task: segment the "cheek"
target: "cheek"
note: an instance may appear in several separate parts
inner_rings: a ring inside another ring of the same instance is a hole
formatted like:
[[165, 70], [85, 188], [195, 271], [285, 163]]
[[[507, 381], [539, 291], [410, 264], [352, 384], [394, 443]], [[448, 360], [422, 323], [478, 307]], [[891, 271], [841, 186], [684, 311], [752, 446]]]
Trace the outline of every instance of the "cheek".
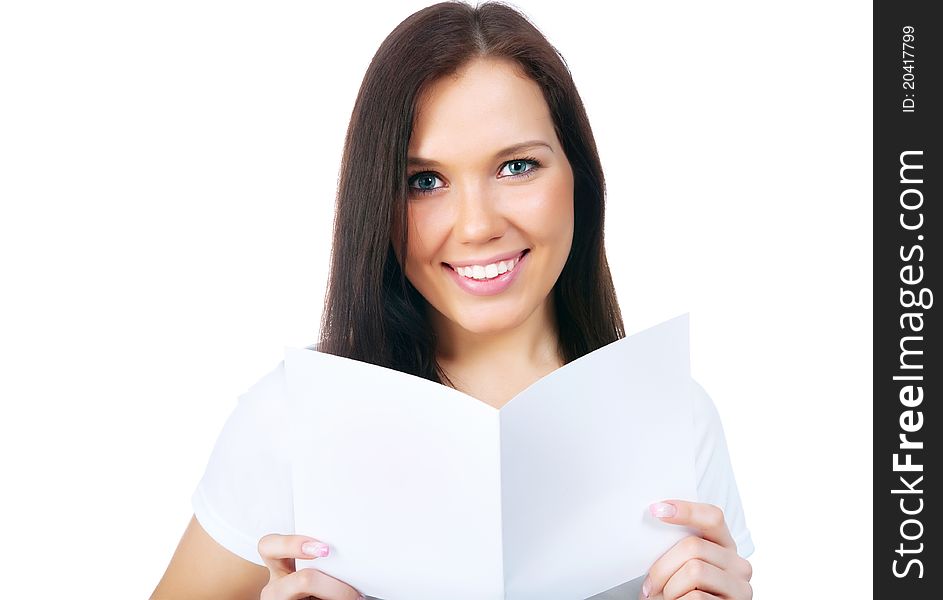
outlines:
[[549, 200], [547, 213], [550, 220], [549, 226], [556, 228], [556, 234], [561, 242], [561, 253], [565, 256], [569, 254], [574, 228], [574, 184], [571, 171], [567, 169], [556, 186]]
[[443, 214], [442, 210], [435, 207], [430, 203], [426, 205], [410, 205], [407, 212], [408, 240], [407, 244], [408, 252], [408, 264], [416, 268], [426, 267], [443, 243], [448, 231], [448, 215]]
[[530, 197], [528, 201], [521, 205], [522, 209], [519, 213], [518, 221], [524, 230], [537, 242], [558, 247], [561, 254], [568, 254], [574, 228], [573, 199], [572, 185], [567, 186], [565, 181], [553, 183], [547, 186], [541, 192]]

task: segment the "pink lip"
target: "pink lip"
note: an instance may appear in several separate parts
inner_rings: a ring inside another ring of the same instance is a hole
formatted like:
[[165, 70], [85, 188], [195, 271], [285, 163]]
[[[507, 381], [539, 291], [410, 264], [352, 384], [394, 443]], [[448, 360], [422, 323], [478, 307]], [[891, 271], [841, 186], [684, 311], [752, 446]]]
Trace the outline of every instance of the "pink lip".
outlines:
[[[448, 265], [443, 263], [443, 267], [461, 289], [476, 296], [487, 296], [499, 294], [509, 287], [517, 277], [527, 259], [529, 252], [525, 251], [513, 269], [492, 279], [478, 280], [464, 277]], [[513, 258], [517, 254], [513, 254], [502, 258]], [[474, 265], [483, 263], [470, 263]], [[490, 262], [496, 262], [494, 258]]]
[[493, 256], [489, 258], [477, 259], [466, 261], [447, 263], [445, 263], [453, 267], [466, 267], [476, 265], [484, 266], [490, 264], [514, 258], [522, 254], [526, 249], [524, 250], [511, 252]]

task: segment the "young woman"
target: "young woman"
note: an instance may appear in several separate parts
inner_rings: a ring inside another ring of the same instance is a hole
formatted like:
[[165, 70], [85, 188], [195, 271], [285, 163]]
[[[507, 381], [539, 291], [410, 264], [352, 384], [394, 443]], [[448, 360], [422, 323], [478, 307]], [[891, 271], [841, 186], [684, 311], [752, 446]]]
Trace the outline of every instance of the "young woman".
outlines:
[[[547, 40], [519, 12], [500, 4], [469, 5], [448, 2], [429, 7], [406, 18], [384, 41], [366, 73], [348, 128], [339, 185], [331, 273], [318, 350], [399, 370], [451, 386], [498, 408], [538, 379], [577, 358], [625, 336], [604, 249], [604, 179], [588, 119], [565, 62]], [[331, 541], [305, 535], [282, 535], [293, 528], [286, 464], [258, 458], [275, 454], [258, 430], [284, 386], [281, 366], [250, 391], [220, 437], [209, 467], [221, 462], [224, 453], [245, 458], [238, 471], [217, 495], [198, 489], [194, 497], [195, 514], [153, 598], [233, 598], [353, 600], [361, 596], [353, 586], [314, 569], [295, 570], [295, 559], [326, 555]], [[653, 515], [700, 532], [681, 541], [653, 564], [640, 592], [644, 597], [751, 599], [751, 564], [742, 557], [753, 551], [735, 487], [698, 494], [717, 503], [674, 500], [654, 505]], [[699, 471], [730, 467], [714, 412], [706, 416], [700, 448]], [[735, 508], [736, 539], [728, 526], [731, 507]]]

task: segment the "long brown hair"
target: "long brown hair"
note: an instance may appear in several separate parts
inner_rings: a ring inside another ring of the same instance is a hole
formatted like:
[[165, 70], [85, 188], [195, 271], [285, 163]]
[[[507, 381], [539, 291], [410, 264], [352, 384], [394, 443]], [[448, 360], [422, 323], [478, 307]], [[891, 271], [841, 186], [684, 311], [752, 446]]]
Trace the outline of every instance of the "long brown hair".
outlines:
[[[447, 381], [435, 359], [436, 338], [427, 318], [427, 302], [404, 275], [391, 244], [396, 243], [405, 263], [407, 206], [406, 159], [417, 99], [431, 82], [454, 73], [475, 57], [510, 58], [540, 87], [550, 110], [557, 136], [572, 167], [574, 178], [574, 233], [570, 254], [553, 290], [559, 345], [566, 363], [625, 336], [624, 327], [604, 249], [603, 239], [605, 182], [592, 131], [581, 100], [563, 57], [525, 16], [501, 2], [487, 2], [474, 7], [462, 2], [441, 2], [414, 13], [396, 27], [382, 43], [367, 70], [354, 105], [345, 141], [338, 188], [330, 272], [318, 350], [394, 369], [438, 382]], [[404, 232], [397, 241], [390, 238], [394, 230]]]

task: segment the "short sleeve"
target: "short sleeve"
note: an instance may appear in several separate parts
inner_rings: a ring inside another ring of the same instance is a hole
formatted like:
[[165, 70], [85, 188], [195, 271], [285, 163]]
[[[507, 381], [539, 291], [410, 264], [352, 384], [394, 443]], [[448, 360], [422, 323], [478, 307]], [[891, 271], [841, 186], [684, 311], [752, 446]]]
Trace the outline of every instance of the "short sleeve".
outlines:
[[191, 499], [195, 516], [207, 533], [222, 546], [248, 561], [265, 566], [257, 548], [259, 539], [269, 533], [291, 534], [294, 528], [291, 475], [291, 467], [284, 440], [285, 425], [286, 389], [284, 361], [242, 394], [219, 434], [203, 475]]
[[694, 381], [694, 404], [693, 408], [696, 451], [696, 466], [698, 501], [716, 505], [724, 511], [725, 520], [738, 548], [738, 554], [745, 559], [755, 551], [751, 535], [746, 523], [745, 516], [731, 462], [720, 416], [712, 400], [700, 384]]

